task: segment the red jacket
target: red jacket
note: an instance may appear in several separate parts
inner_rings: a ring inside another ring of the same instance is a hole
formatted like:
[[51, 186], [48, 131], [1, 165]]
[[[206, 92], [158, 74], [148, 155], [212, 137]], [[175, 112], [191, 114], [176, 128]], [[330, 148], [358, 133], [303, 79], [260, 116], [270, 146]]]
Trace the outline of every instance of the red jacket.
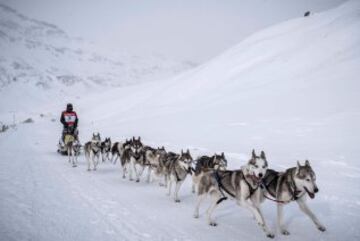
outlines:
[[77, 128], [78, 123], [78, 119], [77, 115], [75, 111], [63, 111], [61, 115], [60, 121], [64, 126], [65, 127], [73, 127]]

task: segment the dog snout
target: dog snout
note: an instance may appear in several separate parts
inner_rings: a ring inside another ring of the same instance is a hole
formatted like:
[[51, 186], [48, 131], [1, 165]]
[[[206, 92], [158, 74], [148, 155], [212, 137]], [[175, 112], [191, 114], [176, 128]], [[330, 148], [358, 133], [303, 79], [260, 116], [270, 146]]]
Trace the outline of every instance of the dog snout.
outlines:
[[261, 178], [263, 177], [263, 173], [259, 173], [258, 175], [260, 179]]
[[314, 189], [315, 194], [316, 193], [320, 190], [316, 187]]

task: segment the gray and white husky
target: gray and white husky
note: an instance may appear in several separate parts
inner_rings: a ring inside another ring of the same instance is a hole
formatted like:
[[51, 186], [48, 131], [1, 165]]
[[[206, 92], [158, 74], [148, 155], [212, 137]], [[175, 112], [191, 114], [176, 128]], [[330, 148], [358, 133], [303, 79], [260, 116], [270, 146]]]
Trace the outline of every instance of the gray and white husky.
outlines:
[[225, 157], [224, 152], [222, 152], [221, 155], [216, 154], [216, 153], [212, 156], [211, 157], [207, 156], [203, 156], [199, 157], [195, 160], [195, 169], [193, 170], [192, 181], [193, 179], [192, 188], [192, 192], [195, 193], [196, 185], [197, 187], [199, 180], [200, 182], [201, 173], [205, 171], [216, 170], [226, 170], [227, 165], [227, 161]]
[[102, 142], [101, 143], [101, 152], [102, 162], [105, 162], [106, 158], [108, 160], [110, 160], [111, 145], [111, 139], [109, 138], [104, 138], [106, 139]]
[[200, 205], [207, 195], [210, 195], [211, 199], [211, 204], [207, 211], [207, 221], [209, 225], [216, 226], [217, 224], [212, 218], [212, 213], [218, 205], [220, 203], [228, 198], [234, 199], [237, 204], [250, 210], [257, 222], [269, 238], [273, 238], [274, 234], [269, 229], [265, 222], [263, 215], [260, 208], [261, 198], [261, 194], [260, 185], [268, 167], [268, 164], [264, 152], [262, 151], [260, 156], [256, 156], [254, 149], [251, 158], [246, 165], [239, 170], [230, 171], [214, 170], [202, 173], [198, 186], [198, 199], [195, 208], [194, 217], [199, 218], [199, 209]]
[[266, 174], [263, 180], [263, 193], [264, 197], [277, 202], [277, 223], [281, 233], [285, 235], [290, 235], [283, 223], [283, 206], [293, 201], [296, 201], [301, 211], [303, 211], [314, 223], [320, 231], [325, 231], [326, 229], [320, 222], [307, 205], [306, 200], [306, 195], [313, 199], [319, 190], [316, 184], [316, 175], [307, 159], [302, 167], [298, 161], [296, 167], [290, 168], [283, 172], [279, 172], [269, 169]]
[[78, 140], [74, 139], [75, 140], [68, 141], [65, 145], [65, 146], [69, 160], [69, 164], [70, 162], [74, 168], [75, 167], [77, 166], [77, 158], [80, 153], [81, 144], [80, 143]]
[[85, 157], [86, 157], [88, 165], [88, 169], [86, 170], [90, 171], [91, 169], [91, 162], [93, 165], [93, 170], [95, 171], [97, 166], [99, 162], [101, 149], [101, 140], [100, 135], [98, 132], [97, 134], [93, 133], [92, 140], [86, 143], [84, 146]]
[[158, 176], [160, 175], [160, 171], [161, 167], [162, 164], [161, 159], [165, 154], [166, 156], [166, 151], [164, 147], [158, 148], [153, 148], [149, 146], [144, 146], [143, 148], [145, 160], [144, 164], [142, 168], [142, 170], [140, 176], [146, 167], [147, 169], [147, 173], [146, 182], [150, 183], [151, 175], [153, 173]]
[[132, 174], [135, 173], [135, 178], [136, 182], [140, 182], [140, 174], [137, 168], [138, 165], [142, 168], [145, 164], [145, 157], [143, 147], [143, 145], [139, 136], [137, 139], [134, 137], [130, 140], [125, 142], [124, 145], [124, 149], [123, 153], [121, 157], [121, 164], [123, 168], [123, 178], [127, 177], [126, 176], [126, 173], [129, 172], [129, 180], [133, 181], [133, 177]]
[[168, 186], [168, 196], [172, 195], [171, 194], [172, 183], [174, 182], [175, 184], [174, 197], [174, 201], [176, 202], [180, 202], [178, 195], [179, 190], [182, 184], [186, 178], [187, 174], [191, 173], [191, 167], [193, 160], [191, 156], [190, 151], [183, 152], [183, 150], [181, 150], [181, 154], [169, 153], [168, 152], [167, 158], [164, 164], [165, 172], [165, 185], [167, 185], [167, 181], [169, 181]]
[[116, 142], [112, 145], [111, 150], [111, 161], [114, 165], [115, 163], [116, 165], [117, 159], [121, 159], [122, 153], [123, 155], [124, 147], [124, 143], [122, 142]]

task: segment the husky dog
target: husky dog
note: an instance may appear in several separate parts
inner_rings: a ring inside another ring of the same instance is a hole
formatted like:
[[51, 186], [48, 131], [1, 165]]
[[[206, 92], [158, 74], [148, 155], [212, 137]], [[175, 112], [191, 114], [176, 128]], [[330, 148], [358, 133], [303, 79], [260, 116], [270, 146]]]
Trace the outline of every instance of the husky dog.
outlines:
[[124, 144], [124, 150], [122, 155], [120, 159], [121, 159], [121, 164], [123, 168], [123, 178], [127, 177], [126, 176], [127, 171], [129, 171], [129, 180], [133, 180], [132, 174], [134, 171], [136, 178], [136, 182], [140, 182], [140, 177], [138, 172], [136, 168], [137, 165], [140, 165], [142, 167], [145, 163], [145, 157], [143, 149], [143, 145], [139, 136], [137, 140], [134, 136], [130, 141], [126, 141]]
[[198, 199], [195, 208], [194, 217], [199, 218], [199, 208], [201, 203], [208, 194], [211, 196], [211, 204], [207, 211], [207, 220], [209, 225], [216, 226], [217, 224], [212, 218], [211, 216], [214, 210], [220, 202], [229, 198], [235, 199], [237, 204], [250, 210], [257, 222], [262, 228], [268, 238], [273, 238], [274, 234], [269, 229], [265, 222], [263, 215], [260, 209], [260, 204], [261, 192], [259, 187], [268, 167], [268, 164], [264, 152], [262, 151], [260, 156], [256, 156], [254, 149], [251, 158], [246, 165], [239, 170], [230, 171], [214, 170], [203, 173], [198, 184]]
[[193, 181], [192, 188], [192, 192], [195, 193], [195, 188], [198, 184], [201, 175], [200, 174], [205, 171], [209, 171], [210, 169], [219, 170], [226, 170], [227, 165], [227, 161], [224, 155], [224, 152], [223, 152], [219, 155], [215, 153], [212, 157], [206, 156], [202, 156], [196, 159], [195, 163], [196, 163], [193, 175], [192, 176]]
[[86, 170], [90, 171], [91, 161], [93, 164], [93, 170], [95, 171], [97, 166], [99, 162], [100, 157], [101, 145], [101, 140], [100, 135], [98, 132], [97, 134], [93, 133], [93, 136], [91, 141], [87, 142], [84, 146], [85, 156], [87, 160], [88, 164], [88, 169]]
[[183, 150], [181, 150], [181, 154], [175, 154], [171, 153], [167, 155], [167, 159], [165, 163], [165, 185], [167, 185], [167, 180], [169, 180], [168, 192], [168, 196], [172, 195], [171, 194], [171, 190], [172, 184], [173, 181], [175, 183], [174, 200], [176, 202], [180, 202], [178, 195], [179, 190], [187, 175], [189, 172], [191, 175], [191, 165], [193, 161], [193, 160], [189, 151], [183, 152]]
[[117, 159], [122, 159], [120, 158], [123, 152], [124, 148], [124, 143], [120, 142], [115, 142], [111, 148], [111, 152], [112, 158], [111, 156], [111, 161], [114, 165], [115, 163], [116, 165]]
[[277, 212], [278, 216], [277, 221], [280, 232], [285, 235], [289, 235], [290, 234], [284, 226], [283, 221], [283, 209], [284, 205], [294, 201], [298, 203], [300, 210], [304, 212], [314, 223], [319, 230], [323, 232], [326, 229], [308, 207], [306, 203], [306, 198], [307, 194], [312, 200], [319, 190], [316, 184], [316, 177], [308, 159], [303, 167], [298, 161], [297, 166], [286, 170], [285, 172], [279, 172], [269, 169], [266, 174], [263, 180], [263, 193], [264, 197], [277, 202]]
[[[131, 149], [131, 153], [130, 162], [136, 177], [135, 181], [138, 182], [140, 181], [140, 175], [141, 175], [145, 165], [145, 153], [143, 147], [144, 147], [141, 141], [141, 139], [139, 136], [137, 140], [134, 136], [130, 147]], [[138, 169], [137, 167], [139, 167], [139, 171]], [[131, 177], [131, 172], [130, 175]]]
[[105, 162], [105, 159], [110, 160], [110, 157], [109, 157], [111, 150], [111, 139], [109, 138], [105, 138], [105, 141], [101, 142], [101, 150], [102, 162]]
[[145, 164], [143, 168], [147, 167], [148, 169], [146, 181], [149, 183], [150, 181], [152, 171], [153, 172], [158, 176], [161, 175], [161, 169], [163, 166], [162, 160], [163, 160], [166, 154], [166, 151], [164, 147], [158, 148], [156, 149], [148, 146], [144, 146], [143, 151], [144, 151], [145, 159]]
[[[131, 166], [131, 148], [132, 140], [127, 140], [127, 138], [125, 142], [121, 144], [119, 142], [117, 149], [117, 151], [119, 154], [120, 163], [122, 167], [123, 175], [122, 177], [125, 178], [128, 171], [130, 172], [132, 167]], [[131, 175], [130, 177], [129, 175], [129, 180], [133, 180]], [[116, 162], [116, 158], [115, 160], [114, 164]]]
[[77, 158], [80, 152], [80, 148], [81, 146], [79, 141], [75, 139], [72, 135], [67, 134], [67, 136], [65, 136], [65, 146], [67, 154], [69, 159], [69, 163], [72, 163], [72, 166], [75, 167], [77, 166]]

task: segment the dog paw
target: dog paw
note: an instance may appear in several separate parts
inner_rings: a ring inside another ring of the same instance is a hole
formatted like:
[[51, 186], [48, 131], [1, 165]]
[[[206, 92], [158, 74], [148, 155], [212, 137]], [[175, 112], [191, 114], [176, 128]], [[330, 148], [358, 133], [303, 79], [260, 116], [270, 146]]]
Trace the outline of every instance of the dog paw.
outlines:
[[325, 232], [326, 230], [326, 228], [324, 226], [320, 225], [319, 224], [318, 228], [321, 232]]
[[198, 217], [199, 219], [199, 215], [200, 214], [196, 213], [192, 216], [197, 219]]
[[180, 199], [175, 199], [175, 202], [178, 203], [180, 202]]
[[213, 221], [212, 221], [208, 223], [210, 224], [209, 225], [214, 227], [217, 226], [217, 223]]
[[136, 182], [140, 182], [140, 180], [138, 179], [136, 179]]
[[88, 167], [87, 171], [91, 171], [90, 167], [89, 169]]
[[266, 236], [269, 238], [273, 238], [272, 239], [276, 236], [272, 233], [268, 233]]
[[290, 232], [286, 231], [288, 230], [283, 229], [282, 231], [281, 229], [281, 234], [286, 235], [290, 235]]

